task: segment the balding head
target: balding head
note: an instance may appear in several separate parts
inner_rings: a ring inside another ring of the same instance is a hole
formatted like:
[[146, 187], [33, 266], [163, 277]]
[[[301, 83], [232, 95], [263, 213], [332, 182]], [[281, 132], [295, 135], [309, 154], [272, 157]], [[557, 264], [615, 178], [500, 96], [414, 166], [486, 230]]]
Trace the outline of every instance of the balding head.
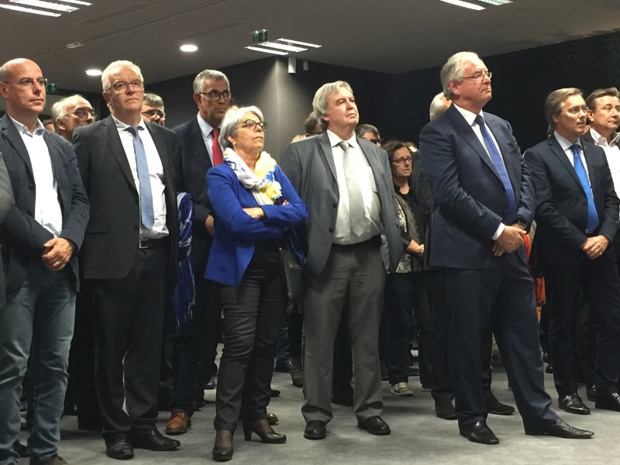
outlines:
[[90, 103], [80, 95], [76, 94], [65, 98], [55, 103], [52, 107], [51, 111], [53, 120], [58, 134], [67, 140], [71, 141], [74, 129], [78, 127], [90, 124], [95, 121], [95, 113]]
[[27, 126], [33, 132], [37, 125], [38, 115], [44, 110], [46, 99], [46, 81], [39, 66], [34, 62], [28, 59], [18, 58], [7, 62], [0, 67], [0, 93], [5, 100], [8, 114], [17, 121]]

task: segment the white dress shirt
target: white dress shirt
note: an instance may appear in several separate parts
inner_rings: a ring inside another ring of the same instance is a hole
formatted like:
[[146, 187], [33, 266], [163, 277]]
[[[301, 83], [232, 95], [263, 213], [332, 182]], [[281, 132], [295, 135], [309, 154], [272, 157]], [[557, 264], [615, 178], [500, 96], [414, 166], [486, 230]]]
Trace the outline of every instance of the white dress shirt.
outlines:
[[211, 161], [212, 166], [215, 166], [213, 162], [212, 143], [213, 145], [213, 134], [212, 132], [214, 128], [208, 123], [198, 114], [197, 119], [201, 132], [202, 137], [204, 142]]
[[565, 138], [555, 131], [554, 130], [554, 135], [568, 159], [571, 165], [574, 169], [574, 154], [572, 149], [573, 145], [577, 145], [579, 148], [579, 152], [580, 158], [585, 169], [588, 180], [591, 186], [588, 168], [583, 149], [579, 140], [574, 143]]
[[[158, 239], [168, 235], [168, 230], [166, 224], [165, 185], [163, 181], [164, 175], [161, 159], [151, 135], [142, 118], [138, 126], [142, 128], [138, 133], [143, 143], [146, 155], [149, 172], [149, 177], [151, 186], [154, 216], [154, 222], [152, 230], [148, 230], [140, 223], [140, 239]], [[116, 125], [132, 174], [133, 179], [138, 193], [140, 192], [135, 151], [134, 146], [133, 135], [126, 129], [131, 127], [112, 116]]]
[[620, 133], [615, 133], [612, 139], [609, 143], [606, 138], [601, 135], [591, 127], [590, 133], [596, 145], [600, 147], [604, 150], [615, 188], [616, 195], [620, 197]]
[[[371, 168], [354, 134], [349, 140], [343, 141], [349, 144], [348, 157], [354, 157], [357, 161], [355, 165], [356, 169], [355, 176], [361, 186], [362, 199], [350, 199], [346, 180], [344, 164], [344, 150], [337, 145], [342, 141], [338, 136], [329, 130], [326, 131], [332, 148], [332, 153], [336, 170], [336, 177], [339, 193], [339, 200], [335, 230], [333, 236], [333, 243], [343, 245], [355, 244], [366, 241], [380, 233], [380, 201], [378, 196], [375, 178]], [[364, 203], [365, 219], [367, 223], [364, 234], [360, 236], [355, 235], [351, 230], [350, 217], [350, 202], [360, 202]]]
[[57, 183], [54, 177], [49, 150], [44, 138], [45, 129], [40, 121], [37, 121], [37, 128], [32, 135], [26, 126], [11, 118], [21, 137], [26, 147], [32, 167], [35, 184], [35, 202], [34, 219], [57, 238], [62, 230], [62, 212], [58, 198]]

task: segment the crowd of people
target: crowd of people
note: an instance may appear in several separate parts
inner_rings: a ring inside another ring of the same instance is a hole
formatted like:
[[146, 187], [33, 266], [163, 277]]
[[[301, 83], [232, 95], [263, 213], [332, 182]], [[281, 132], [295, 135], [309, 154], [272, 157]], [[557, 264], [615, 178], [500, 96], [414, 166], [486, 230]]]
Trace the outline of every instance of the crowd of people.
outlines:
[[[431, 391], [437, 417], [457, 421], [459, 434], [474, 443], [499, 444], [487, 421], [488, 414], [511, 415], [516, 409], [498, 401], [491, 389], [492, 340], [497, 342], [526, 434], [586, 440], [595, 433], [568, 425], [551, 408], [552, 400], [543, 385], [543, 355], [548, 358], [558, 396], [558, 407], [568, 414], [590, 414], [590, 409], [577, 393], [582, 376], [595, 408], [620, 412], [620, 287], [618, 249], [620, 170], [620, 102], [617, 88], [598, 89], [585, 99], [578, 88], [551, 91], [544, 106], [549, 138], [522, 154], [508, 122], [483, 110], [492, 96], [491, 73], [476, 53], [460, 51], [448, 59], [440, 72], [441, 91], [430, 104], [430, 122], [420, 132], [419, 151], [411, 141], [383, 141], [376, 126], [361, 123], [353, 89], [345, 80], [326, 83], [317, 90], [303, 132], [276, 158], [264, 150], [268, 124], [260, 108], [235, 103], [228, 78], [221, 71], [205, 69], [192, 82], [197, 116], [169, 131], [162, 97], [146, 92], [141, 68], [126, 60], [111, 62], [101, 75], [102, 93], [111, 115], [97, 122], [92, 105], [78, 94], [53, 104], [50, 129], [39, 120], [46, 103], [46, 79], [36, 62], [14, 58], [0, 67], [0, 92], [7, 106], [0, 126], [0, 406], [7, 419], [0, 424], [0, 465], [16, 465], [24, 455], [35, 465], [67, 465], [58, 452], [62, 414], [77, 413], [79, 428], [101, 432], [108, 458], [133, 459], [135, 448], [169, 452], [182, 446], [174, 437], [188, 432], [194, 412], [204, 404], [204, 388], [217, 380], [212, 459], [231, 461], [237, 426], [241, 422], [245, 441], [256, 435], [263, 443], [285, 444], [287, 436], [272, 429], [278, 417], [268, 410], [274, 367], [289, 370], [294, 386], [303, 387], [304, 438], [325, 440], [334, 402], [352, 407], [359, 429], [380, 436], [392, 433], [383, 416], [382, 379], [387, 379], [393, 396], [412, 396], [411, 341], [417, 342], [421, 387]], [[28, 391], [28, 445], [18, 441], [23, 390]], [[544, 277], [547, 297], [539, 323], [533, 276]], [[303, 271], [303, 295], [295, 296], [295, 277], [284, 271], [287, 256]], [[160, 409], [170, 410], [164, 435], [155, 427]], [[284, 327], [291, 357], [279, 360]], [[223, 346], [218, 368], [215, 363], [219, 339]]]

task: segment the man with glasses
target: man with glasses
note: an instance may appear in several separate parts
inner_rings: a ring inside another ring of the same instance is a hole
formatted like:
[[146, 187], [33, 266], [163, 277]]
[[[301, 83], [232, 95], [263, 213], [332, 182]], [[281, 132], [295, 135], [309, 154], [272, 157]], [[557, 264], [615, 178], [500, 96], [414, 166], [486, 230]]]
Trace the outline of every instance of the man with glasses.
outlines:
[[218, 324], [220, 312], [218, 288], [214, 283], [205, 279], [204, 274], [214, 231], [213, 222], [206, 193], [206, 175], [210, 168], [223, 162], [223, 152], [218, 140], [220, 124], [229, 108], [231, 94], [229, 80], [221, 71], [207, 69], [199, 73], [193, 81], [193, 99], [199, 111], [194, 118], [174, 128], [182, 143], [182, 153], [177, 171], [179, 191], [191, 193], [194, 203], [194, 217], [190, 258], [194, 276], [196, 297], [191, 320], [175, 340], [174, 379], [174, 396], [171, 405], [171, 416], [166, 427], [166, 434], [184, 434], [191, 423], [190, 419], [196, 407], [196, 402], [202, 400], [205, 385], [212, 376], [212, 369], [217, 344]]
[[141, 114], [145, 121], [163, 126], [165, 126], [165, 114], [164, 101], [159, 95], [152, 93], [145, 93]]
[[549, 435], [567, 438], [588, 438], [593, 433], [568, 426], [550, 410], [551, 399], [544, 389], [543, 368], [537, 336], [538, 324], [536, 317], [533, 280], [527, 269], [523, 238], [532, 220], [536, 201], [533, 180], [523, 164], [520, 150], [507, 122], [482, 110], [492, 96], [491, 75], [483, 61], [473, 52], [459, 52], [449, 58], [440, 73], [443, 93], [454, 102], [443, 114], [425, 126], [420, 133], [421, 166], [427, 172], [434, 200], [432, 212], [429, 245], [429, 264], [442, 270], [445, 288], [445, 309], [449, 313], [448, 354], [455, 395], [455, 404], [460, 434], [473, 442], [498, 445], [499, 440], [486, 424], [487, 409], [481, 385], [481, 341], [486, 328], [491, 325], [499, 346], [526, 435]]
[[90, 103], [80, 95], [76, 94], [65, 98], [55, 103], [52, 107], [51, 114], [57, 133], [68, 141], [72, 141], [73, 132], [75, 128], [93, 123], [96, 118], [96, 114]]
[[141, 115], [143, 101], [144, 81], [139, 67], [128, 61], [114, 61], [102, 73], [103, 96], [112, 114], [107, 118], [76, 130], [73, 139], [81, 175], [91, 204], [91, 216], [83, 246], [83, 283], [90, 293], [95, 319], [96, 343], [96, 382], [107, 455], [115, 459], [131, 459], [135, 448], [163, 451], [176, 449], [180, 445], [178, 441], [162, 436], [156, 428], [158, 384], [165, 304], [170, 298], [176, 275], [176, 253], [178, 242], [178, 230], [174, 166], [174, 160], [181, 155], [177, 136], [162, 126], [144, 122]]
[[357, 126], [355, 131], [357, 136], [365, 139], [373, 143], [379, 147], [383, 146], [382, 145], [382, 140], [379, 131], [377, 127], [370, 124], [361, 124]]
[[30, 463], [34, 465], [60, 465], [68, 463], [57, 454], [60, 438], [59, 423], [62, 413], [67, 381], [68, 358], [73, 333], [76, 291], [78, 287], [78, 272], [77, 253], [82, 244], [89, 215], [89, 205], [79, 173], [74, 150], [69, 143], [57, 135], [44, 129], [38, 117], [46, 105], [46, 80], [37, 64], [27, 59], [14, 59], [0, 66], [0, 93], [5, 100], [7, 112], [0, 122], [0, 151], [10, 179], [8, 186], [14, 201], [0, 225], [0, 240], [2, 244], [2, 258], [6, 267], [6, 302], [0, 303], [0, 409], [2, 416], [0, 423], [0, 463], [10, 465], [19, 464], [19, 454], [12, 449], [20, 430], [20, 399], [21, 387], [30, 354], [37, 363], [37, 388], [34, 399], [33, 426], [27, 443], [32, 452]]

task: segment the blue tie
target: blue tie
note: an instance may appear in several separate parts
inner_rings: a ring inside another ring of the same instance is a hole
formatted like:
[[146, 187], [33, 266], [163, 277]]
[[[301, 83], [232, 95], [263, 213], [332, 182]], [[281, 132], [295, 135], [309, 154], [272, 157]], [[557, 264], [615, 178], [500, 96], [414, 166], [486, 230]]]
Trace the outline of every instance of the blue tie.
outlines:
[[588, 211], [587, 220], [587, 228], [591, 233], [595, 230], [599, 222], [598, 217], [594, 203], [593, 194], [584, 165], [581, 159], [579, 151], [579, 145], [575, 144], [572, 147], [574, 162], [574, 168], [587, 198]]
[[512, 184], [510, 180], [501, 156], [491, 135], [486, 126], [482, 116], [478, 115], [475, 119], [482, 133], [485, 145], [505, 190], [507, 201], [507, 212], [504, 219], [508, 222], [513, 222], [516, 218], [516, 214], [517, 210], [515, 196]]
[[144, 128], [138, 126], [126, 128], [132, 134], [135, 153], [139, 185], [141, 220], [144, 227], [148, 230], [152, 229], [154, 222], [154, 214], [152, 194], [149, 175], [148, 165], [144, 146], [137, 131]]

